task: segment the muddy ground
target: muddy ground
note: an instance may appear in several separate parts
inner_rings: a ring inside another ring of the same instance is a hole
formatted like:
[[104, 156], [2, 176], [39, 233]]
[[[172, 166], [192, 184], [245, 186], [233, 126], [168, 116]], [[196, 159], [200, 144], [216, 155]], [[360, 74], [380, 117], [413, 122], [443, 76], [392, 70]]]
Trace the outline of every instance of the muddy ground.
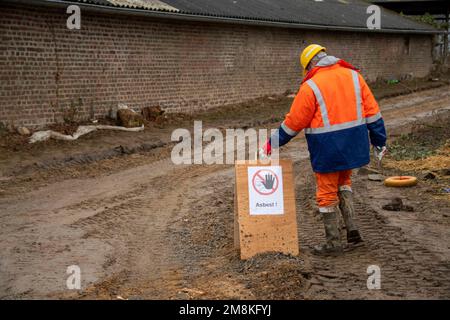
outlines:
[[[103, 132], [86, 136], [73, 143], [52, 141], [30, 146], [16, 136], [3, 141], [0, 162], [0, 298], [125, 299], [305, 299], [359, 299], [450, 298], [450, 211], [447, 190], [449, 183], [446, 165], [449, 159], [446, 142], [450, 138], [447, 130], [436, 130], [435, 126], [448, 128], [450, 112], [450, 86], [441, 87], [382, 99], [380, 103], [394, 151], [386, 160], [385, 174], [415, 174], [421, 180], [414, 188], [396, 189], [384, 187], [381, 182], [368, 181], [367, 170], [356, 170], [353, 177], [357, 218], [366, 246], [351, 249], [339, 257], [319, 257], [312, 254], [312, 247], [324, 240], [323, 228], [314, 203], [315, 185], [304, 138], [301, 134], [282, 150], [281, 155], [294, 161], [300, 255], [295, 257], [278, 254], [266, 254], [242, 262], [233, 247], [233, 167], [228, 165], [173, 165], [169, 158], [171, 147], [170, 134], [174, 127], [192, 128], [192, 119], [203, 119], [205, 127], [276, 127], [293, 100], [287, 96], [268, 97], [221, 110], [169, 121], [162, 128], [152, 127], [140, 134]], [[72, 291], [66, 288], [66, 268], [71, 265], [80, 265], [82, 276], [82, 290]], [[367, 268], [370, 264], [381, 267], [381, 290], [367, 290]], [[398, 197], [414, 208], [413, 212], [391, 212], [381, 208], [394, 197]], [[397, 157], [402, 145], [407, 146], [404, 157]], [[403, 161], [418, 161], [418, 165], [407, 165]], [[425, 178], [431, 171], [435, 178]]]

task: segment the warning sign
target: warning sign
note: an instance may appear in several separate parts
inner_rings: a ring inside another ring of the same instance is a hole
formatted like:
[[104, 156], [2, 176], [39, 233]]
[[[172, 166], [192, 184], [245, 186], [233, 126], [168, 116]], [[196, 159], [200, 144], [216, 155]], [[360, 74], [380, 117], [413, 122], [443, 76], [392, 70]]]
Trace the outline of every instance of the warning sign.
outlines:
[[282, 170], [281, 166], [256, 166], [252, 167], [248, 167], [249, 206], [249, 211], [250, 215], [279, 215], [284, 214], [283, 187]]
[[293, 255], [298, 255], [299, 251], [295, 195], [292, 161], [286, 159], [280, 159], [276, 162], [264, 163], [257, 161], [236, 161], [235, 168], [235, 198], [234, 221], [234, 243], [236, 248], [240, 250], [240, 259], [247, 259], [264, 252], [280, 252]]

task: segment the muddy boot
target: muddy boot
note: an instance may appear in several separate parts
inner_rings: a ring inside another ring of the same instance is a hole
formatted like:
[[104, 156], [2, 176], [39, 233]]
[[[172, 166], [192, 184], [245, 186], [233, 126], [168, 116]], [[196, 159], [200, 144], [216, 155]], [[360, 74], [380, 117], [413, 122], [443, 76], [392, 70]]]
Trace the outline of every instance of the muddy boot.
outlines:
[[358, 230], [358, 229], [353, 220], [354, 215], [353, 196], [351, 191], [345, 190], [341, 190], [343, 191], [339, 191], [339, 201], [340, 199], [339, 207], [346, 227], [347, 235], [347, 242], [353, 244], [359, 243], [363, 241]]
[[342, 246], [340, 240], [340, 236], [337, 223], [337, 219], [336, 212], [327, 212], [323, 213], [322, 212], [325, 231], [326, 243], [322, 245], [314, 247], [314, 253], [321, 255], [340, 255], [343, 251]]
[[342, 215], [340, 212], [341, 211], [339, 207], [337, 205], [336, 209], [336, 213], [338, 226], [338, 231], [339, 229], [340, 234], [342, 234], [343, 230], [347, 229], [346, 228]]

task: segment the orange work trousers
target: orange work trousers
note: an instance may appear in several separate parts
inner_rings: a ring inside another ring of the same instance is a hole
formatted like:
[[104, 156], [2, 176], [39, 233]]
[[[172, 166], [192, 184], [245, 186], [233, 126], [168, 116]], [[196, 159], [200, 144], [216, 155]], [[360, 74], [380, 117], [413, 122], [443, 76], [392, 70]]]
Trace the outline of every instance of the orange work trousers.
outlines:
[[345, 170], [341, 171], [329, 173], [315, 173], [317, 185], [316, 198], [317, 203], [321, 212], [326, 212], [338, 204], [338, 190], [351, 190], [351, 178], [352, 170]]

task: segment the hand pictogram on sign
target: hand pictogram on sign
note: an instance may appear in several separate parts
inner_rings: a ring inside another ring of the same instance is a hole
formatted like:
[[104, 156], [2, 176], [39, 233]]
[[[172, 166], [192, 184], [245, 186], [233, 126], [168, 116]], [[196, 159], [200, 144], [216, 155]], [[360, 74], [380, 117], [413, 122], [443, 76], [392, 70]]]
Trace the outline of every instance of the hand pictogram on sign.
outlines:
[[277, 189], [279, 184], [279, 179], [277, 175], [272, 171], [267, 169], [257, 170], [252, 179], [252, 183], [254, 190], [258, 193], [262, 195], [270, 195], [274, 193]]

